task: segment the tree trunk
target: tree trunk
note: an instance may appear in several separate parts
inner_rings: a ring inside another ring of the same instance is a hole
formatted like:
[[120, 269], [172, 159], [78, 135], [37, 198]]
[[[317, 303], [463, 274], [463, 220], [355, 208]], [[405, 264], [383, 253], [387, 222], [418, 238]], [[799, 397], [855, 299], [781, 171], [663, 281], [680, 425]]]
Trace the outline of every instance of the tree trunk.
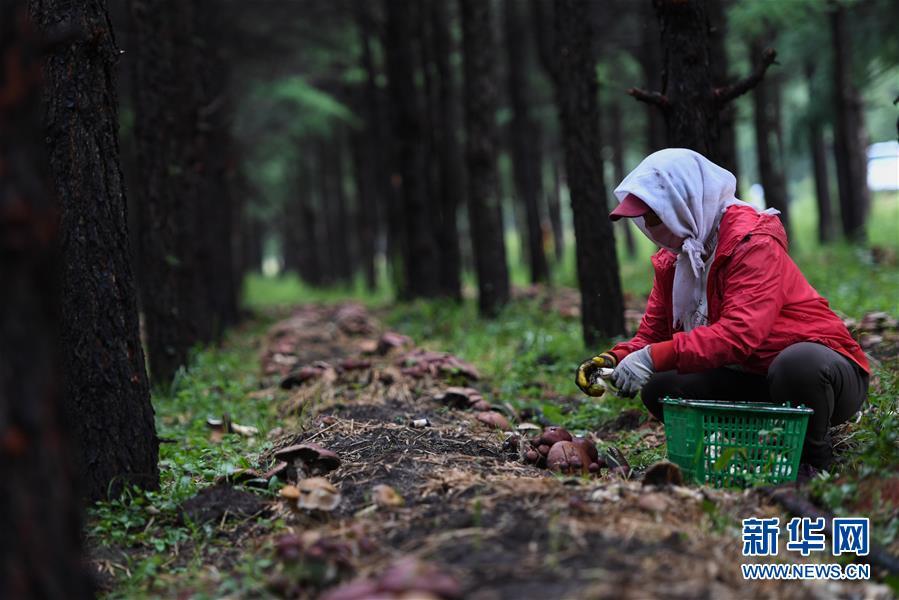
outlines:
[[[592, 44], [592, 33], [585, 0], [561, 0], [555, 4], [553, 41], [543, 39], [543, 61], [553, 80], [561, 124], [567, 180], [570, 194], [575, 231], [577, 274], [581, 292], [583, 336], [586, 344], [591, 347], [611, 337], [624, 334], [623, 301], [612, 223], [609, 219], [600, 153], [602, 147], [598, 109], [598, 88]], [[549, 17], [540, 13], [548, 6], [538, 2], [534, 3], [539, 21]]]
[[116, 496], [130, 483], [154, 490], [159, 485], [158, 443], [139, 333], [136, 292], [129, 258], [124, 189], [118, 159], [117, 107], [112, 69], [118, 55], [103, 2], [70, 3], [59, 0], [32, 0], [30, 4], [34, 20], [45, 33], [67, 22], [79, 32], [72, 40], [56, 46], [46, 60], [46, 134], [55, 193], [60, 202], [63, 260], [62, 359], [66, 417], [80, 448], [80, 466], [86, 494], [90, 500]]
[[713, 89], [708, 24], [703, 2], [699, 0], [654, 0], [661, 31], [661, 43], [664, 57], [663, 86], [662, 93], [668, 97], [669, 107], [665, 114], [666, 126], [666, 136], [669, 146], [693, 149], [715, 162], [719, 162], [719, 113], [709, 92]]
[[333, 285], [339, 281], [339, 275], [338, 252], [335, 246], [339, 235], [339, 227], [336, 216], [336, 204], [333, 183], [334, 179], [332, 174], [334, 158], [332, 154], [332, 147], [326, 139], [319, 139], [317, 143], [317, 159], [313, 172], [318, 184], [318, 211], [319, 217], [317, 225], [316, 239], [325, 252], [320, 255], [322, 277], [321, 283], [328, 286]]
[[[812, 168], [815, 185], [818, 213], [818, 242], [824, 244], [833, 241], [833, 228], [832, 205], [827, 168], [827, 152], [824, 140], [820, 118], [815, 114], [810, 114], [808, 122], [808, 133], [809, 152], [812, 162]], [[807, 63], [806, 68], [806, 73], [810, 98], [815, 98], [814, 73], [815, 68], [813, 63]]]
[[197, 73], [193, 60], [192, 2], [169, 0], [132, 0], [131, 5], [136, 38], [133, 68], [135, 126], [134, 133], [140, 178], [132, 190], [138, 199], [134, 204], [139, 213], [140, 283], [150, 374], [155, 385], [168, 385], [179, 368], [186, 364], [190, 350], [200, 339], [194, 320], [206, 309], [193, 292], [196, 281], [202, 277], [195, 264], [194, 229], [197, 185], [191, 162], [198, 104], [193, 90]]
[[560, 167], [554, 160], [552, 163], [552, 186], [547, 198], [547, 202], [548, 214], [553, 232], [554, 252], [554, 260], [558, 263], [563, 262], [565, 251], [565, 238], [562, 220], [560, 194], [561, 186]]
[[542, 188], [538, 126], [531, 116], [527, 80], [528, 57], [524, 21], [520, 13], [520, 0], [505, 0], [505, 36], [507, 55], [507, 88], [512, 110], [512, 119], [509, 126], [513, 172], [516, 192], [525, 212], [526, 230], [526, 245], [532, 283], [546, 282], [550, 276], [543, 246], [539, 201], [542, 195]]
[[265, 226], [261, 219], [247, 210], [244, 214], [247, 220], [246, 227], [246, 234], [243, 238], [243, 270], [244, 274], [261, 272], [263, 263], [264, 251], [263, 253]]
[[[621, 130], [622, 116], [620, 103], [618, 98], [613, 98], [608, 108], [612, 154], [613, 176], [615, 180], [613, 187], [617, 186], [625, 178], [624, 163], [624, 138]], [[631, 258], [636, 257], [636, 247], [631, 224], [629, 219], [624, 219], [619, 222], [619, 230], [624, 234], [627, 254]]]
[[[555, 76], [555, 61], [553, 43], [553, 24], [551, 16], [551, 5], [541, 0], [531, 0], [531, 18], [538, 56], [542, 65], [551, 78]], [[565, 246], [565, 235], [561, 213], [560, 191], [562, 184], [561, 168], [555, 158], [551, 162], [552, 187], [547, 197], [547, 210], [553, 232], [554, 248], [554, 259], [556, 263], [560, 263], [564, 260]], [[555, 157], [559, 154], [558, 147], [554, 144], [549, 153]]]
[[[642, 38], [637, 58], [643, 72], [645, 89], [662, 89], [662, 53], [660, 43], [660, 34], [658, 21], [649, 0], [644, 0], [641, 4], [640, 19], [642, 24], [641, 31]], [[665, 124], [662, 112], [652, 105], [646, 104], [646, 138], [647, 152], [651, 153], [661, 149], [667, 147]]]
[[439, 174], [440, 188], [437, 195], [438, 217], [437, 239], [440, 252], [440, 287], [442, 295], [461, 300], [461, 265], [460, 234], [457, 222], [460, 198], [464, 195], [464, 168], [459, 138], [460, 122], [458, 93], [450, 60], [453, 46], [451, 37], [452, 23], [448, 3], [441, 0], [430, 0], [428, 6], [430, 15], [431, 35], [434, 63], [436, 107], [435, 140], [437, 159], [439, 163]]
[[865, 137], [861, 98], [853, 80], [852, 63], [852, 45], [846, 23], [848, 16], [847, 10], [841, 5], [835, 4], [830, 15], [831, 34], [833, 43], [834, 95], [834, 147], [843, 233], [850, 241], [863, 241], [865, 237], [864, 225], [869, 202], [869, 191], [867, 185]]
[[395, 141], [394, 168], [395, 177], [394, 182], [402, 202], [403, 234], [405, 241], [403, 254], [404, 276], [402, 297], [433, 297], [439, 294], [439, 274], [436, 243], [434, 238], [430, 204], [426, 198], [426, 167], [423, 141], [425, 137], [423, 108], [419, 91], [416, 86], [415, 52], [417, 3], [392, 0], [385, 0], [386, 22], [385, 48], [388, 74], [388, 87], [391, 100], [393, 132]]
[[350, 233], [355, 231], [345, 187], [345, 161], [343, 133], [339, 130], [334, 130], [331, 142], [331, 156], [329, 173], [332, 179], [331, 184], [335, 204], [334, 209], [334, 225], [331, 232], [332, 237], [331, 246], [333, 248], [336, 265], [336, 276], [341, 283], [351, 286], [355, 270], [354, 265], [354, 236]]
[[360, 99], [361, 111], [365, 121], [365, 129], [356, 148], [358, 160], [365, 162], [357, 165], [357, 170], [361, 168], [358, 176], [364, 179], [366, 190], [359, 189], [357, 193], [362, 218], [365, 225], [364, 244], [370, 253], [364, 257], [367, 287], [373, 291], [377, 285], [376, 276], [376, 259], [382, 232], [386, 233], [384, 226], [386, 219], [386, 204], [389, 198], [389, 190], [387, 185], [389, 173], [384, 156], [391, 154], [385, 147], [386, 142], [382, 117], [383, 111], [377, 83], [378, 74], [371, 47], [373, 26], [367, 8], [363, 5], [358, 5], [356, 15], [361, 51], [360, 64], [366, 76]]
[[320, 203], [316, 202], [318, 194], [315, 188], [317, 174], [321, 179], [321, 172], [309, 146], [304, 146], [298, 157], [298, 172], [297, 201], [299, 208], [299, 222], [297, 226], [296, 235], [300, 238], [297, 242], [300, 254], [300, 272], [307, 283], [316, 286], [326, 284], [327, 258], [322, 254], [327, 251], [327, 243], [326, 226], [324, 222], [326, 213], [318, 208]]
[[6, 482], [0, 504], [0, 589], [7, 598], [93, 598], [93, 586], [82, 557], [80, 503], [77, 492], [76, 473], [69, 436], [71, 425], [64, 420], [59, 382], [59, 358], [57, 347], [60, 330], [60, 272], [58, 208], [52, 198], [40, 110], [41, 42], [28, 21], [25, 2], [6, 0], [0, 3], [0, 165], [0, 247], [0, 353], [4, 364], [0, 372], [0, 469]]
[[303, 253], [303, 243], [309, 241], [304, 239], [305, 235], [304, 227], [306, 186], [308, 185], [306, 170], [303, 163], [305, 158], [301, 153], [297, 160], [297, 175], [289, 197], [282, 207], [283, 212], [280, 220], [281, 252], [284, 271], [296, 273], [299, 277], [308, 283], [314, 284], [310, 277], [310, 272], [308, 262], [309, 256]]
[[[728, 64], [726, 46], [725, 42], [727, 37], [727, 19], [725, 9], [725, 0], [708, 0], [707, 4], [710, 24], [709, 33], [711, 57], [712, 80], [714, 85], [719, 88], [733, 83], [733, 79], [728, 73]], [[719, 136], [716, 154], [718, 158], [718, 164], [732, 173], [740, 182], [737, 159], [736, 121], [737, 115], [736, 106], [729, 103], [721, 107], [719, 114]]]
[[[756, 137], [756, 147], [759, 175], [764, 192], [766, 206], [781, 211], [779, 216], [785, 228], [789, 229], [789, 216], [784, 175], [780, 165], [781, 161], [777, 155], [776, 132], [774, 102], [772, 98], [772, 93], [776, 94], [777, 90], [772, 88], [770, 81], [761, 81], [755, 88], [753, 95], [755, 133]], [[753, 41], [750, 45], [750, 51], [753, 56], [759, 55], [761, 46], [758, 41]], [[772, 150], [772, 136], [775, 136], [774, 146]]]
[[199, 221], [196, 226], [205, 249], [202, 253], [203, 271], [206, 275], [207, 321], [204, 339], [208, 341], [220, 341], [226, 327], [238, 321], [238, 303], [233, 250], [234, 235], [232, 217], [234, 209], [233, 184], [237, 161], [237, 151], [230, 132], [231, 107], [230, 86], [230, 64], [223, 51], [229, 34], [229, 26], [218, 2], [211, 0], [197, 0], [195, 26], [200, 46], [196, 51], [200, 59], [198, 81], [201, 97], [197, 128], [199, 145], [196, 168], [200, 174], [199, 207]]
[[375, 179], [370, 158], [370, 153], [366, 152], [369, 132], [363, 131], [352, 135], [351, 142], [351, 148], [355, 186], [355, 198], [358, 209], [356, 223], [358, 227], [359, 251], [359, 256], [367, 289], [372, 292], [377, 288], [376, 269], [376, 248], [375, 244], [377, 220]]
[[809, 148], [812, 160], [818, 211], [818, 238], [820, 243], [824, 244], [833, 240], [833, 222], [829, 184], [827, 170], [826, 149], [820, 123], [812, 120], [809, 125]]
[[501, 307], [509, 301], [510, 292], [502, 214], [498, 191], [496, 167], [497, 145], [496, 107], [496, 50], [490, 4], [479, 0], [460, 0], [463, 36], [465, 88], [466, 144], [469, 219], [479, 293], [479, 309], [483, 316], [495, 316]]
[[690, 148], [721, 164], [720, 113], [730, 101], [752, 89], [764, 76], [767, 69], [775, 61], [776, 53], [773, 49], [766, 49], [752, 74], [732, 84], [714, 87], [708, 18], [703, 0], [653, 0], [660, 26], [664, 68], [661, 93], [632, 88], [627, 92], [637, 99], [659, 107], [665, 117], [668, 146]]

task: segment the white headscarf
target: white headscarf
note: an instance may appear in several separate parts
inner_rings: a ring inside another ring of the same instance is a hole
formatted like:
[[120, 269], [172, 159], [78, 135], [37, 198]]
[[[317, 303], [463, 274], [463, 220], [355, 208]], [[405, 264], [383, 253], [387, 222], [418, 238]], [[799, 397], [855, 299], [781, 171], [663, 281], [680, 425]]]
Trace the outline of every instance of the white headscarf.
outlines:
[[[673, 288], [673, 315], [675, 327], [681, 326], [688, 331], [704, 322], [708, 271], [717, 246], [718, 227], [725, 210], [733, 204], [751, 206], [735, 198], [736, 180], [733, 174], [690, 149], [671, 148], [658, 151], [646, 157], [620, 184], [614, 192], [620, 203], [629, 193], [635, 195], [652, 208], [664, 224], [673, 234], [685, 240], [681, 249], [667, 248], [678, 255], [676, 264]], [[636, 217], [634, 222], [646, 236], [655, 241], [645, 226], [643, 217]], [[778, 214], [777, 210], [769, 209], [765, 213]]]

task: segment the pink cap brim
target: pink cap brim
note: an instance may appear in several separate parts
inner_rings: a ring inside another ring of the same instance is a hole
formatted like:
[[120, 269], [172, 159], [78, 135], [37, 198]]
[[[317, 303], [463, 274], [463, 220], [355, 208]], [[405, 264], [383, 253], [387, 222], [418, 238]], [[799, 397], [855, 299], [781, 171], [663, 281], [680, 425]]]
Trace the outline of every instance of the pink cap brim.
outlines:
[[628, 194], [625, 198], [609, 215], [610, 220], [616, 221], [623, 217], [630, 218], [641, 216], [648, 212], [652, 209], [639, 198], [632, 194]]

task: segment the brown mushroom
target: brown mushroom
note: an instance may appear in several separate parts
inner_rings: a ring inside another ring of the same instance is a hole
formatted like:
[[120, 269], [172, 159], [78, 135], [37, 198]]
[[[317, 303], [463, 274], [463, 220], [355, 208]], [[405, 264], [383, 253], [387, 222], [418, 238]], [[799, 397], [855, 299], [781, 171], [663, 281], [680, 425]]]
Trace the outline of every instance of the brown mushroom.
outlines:
[[536, 441], [536, 446], [545, 445], [551, 447], [556, 443], [562, 441], [571, 441], [572, 437], [570, 433], [562, 427], [554, 426], [546, 427], [540, 436]]
[[492, 407], [488, 401], [482, 399], [473, 403], [470, 407], [472, 410], [479, 411], [489, 411]]
[[332, 511], [341, 503], [341, 495], [337, 488], [326, 479], [321, 477], [313, 477], [308, 479], [304, 479], [297, 484], [296, 488], [299, 492], [299, 496], [297, 500], [297, 506], [301, 508], [325, 511]]
[[587, 463], [589, 472], [594, 473], [599, 472], [601, 468], [605, 467], [605, 461], [600, 458], [596, 447], [592, 440], [581, 437], [575, 437], [572, 441], [587, 458], [589, 462]]
[[484, 411], [476, 414], [476, 418], [479, 422], [483, 423], [489, 427], [494, 429], [509, 430], [511, 427], [507, 419], [499, 413], [494, 411]]
[[[476, 404], [483, 401], [483, 397], [477, 389], [466, 387], [451, 386], [434, 396], [435, 400], [443, 403], [453, 408], [457, 408], [462, 409], [472, 407]], [[489, 410], [489, 403], [488, 408], [483, 410]]]
[[664, 460], [654, 464], [647, 469], [642, 480], [643, 485], [655, 485], [659, 486], [676, 485], [683, 485], [683, 476], [680, 468], [675, 463]]
[[410, 557], [399, 560], [384, 572], [379, 579], [379, 585], [380, 591], [395, 595], [417, 593], [421, 596], [428, 596], [448, 599], [462, 597], [461, 587], [455, 578], [443, 572], [435, 566]]
[[281, 460], [276, 463], [273, 467], [261, 475], [260, 477], [266, 480], [270, 480], [273, 477], [285, 477], [289, 466], [287, 462]]
[[382, 335], [377, 342], [375, 351], [379, 354], [384, 355], [388, 353], [395, 348], [401, 348], [412, 344], [412, 339], [407, 336], [394, 332], [389, 331], [382, 334]]
[[273, 453], [275, 458], [288, 464], [296, 469], [298, 479], [312, 475], [321, 475], [337, 469], [340, 465], [340, 460], [337, 454], [314, 443], [307, 443], [285, 447]]
[[349, 371], [367, 369], [371, 367], [371, 361], [365, 359], [351, 358], [345, 358], [339, 362], [339, 367], [345, 371]]
[[547, 467], [551, 470], [563, 473], [588, 473], [590, 462], [589, 458], [584, 451], [572, 442], [568, 441], [560, 441], [552, 446], [547, 457]]

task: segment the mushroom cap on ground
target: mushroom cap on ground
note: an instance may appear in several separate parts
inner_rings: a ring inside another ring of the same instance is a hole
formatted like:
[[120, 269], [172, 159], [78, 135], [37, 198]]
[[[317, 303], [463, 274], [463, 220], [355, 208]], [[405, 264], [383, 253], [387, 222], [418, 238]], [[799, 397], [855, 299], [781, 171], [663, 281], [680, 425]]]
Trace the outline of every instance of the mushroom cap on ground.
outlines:
[[279, 460], [289, 463], [296, 461], [302, 462], [305, 467], [312, 471], [323, 473], [331, 471], [339, 467], [341, 462], [339, 457], [335, 452], [326, 449], [314, 443], [303, 443], [289, 446], [282, 448], [274, 453], [274, 457]]

